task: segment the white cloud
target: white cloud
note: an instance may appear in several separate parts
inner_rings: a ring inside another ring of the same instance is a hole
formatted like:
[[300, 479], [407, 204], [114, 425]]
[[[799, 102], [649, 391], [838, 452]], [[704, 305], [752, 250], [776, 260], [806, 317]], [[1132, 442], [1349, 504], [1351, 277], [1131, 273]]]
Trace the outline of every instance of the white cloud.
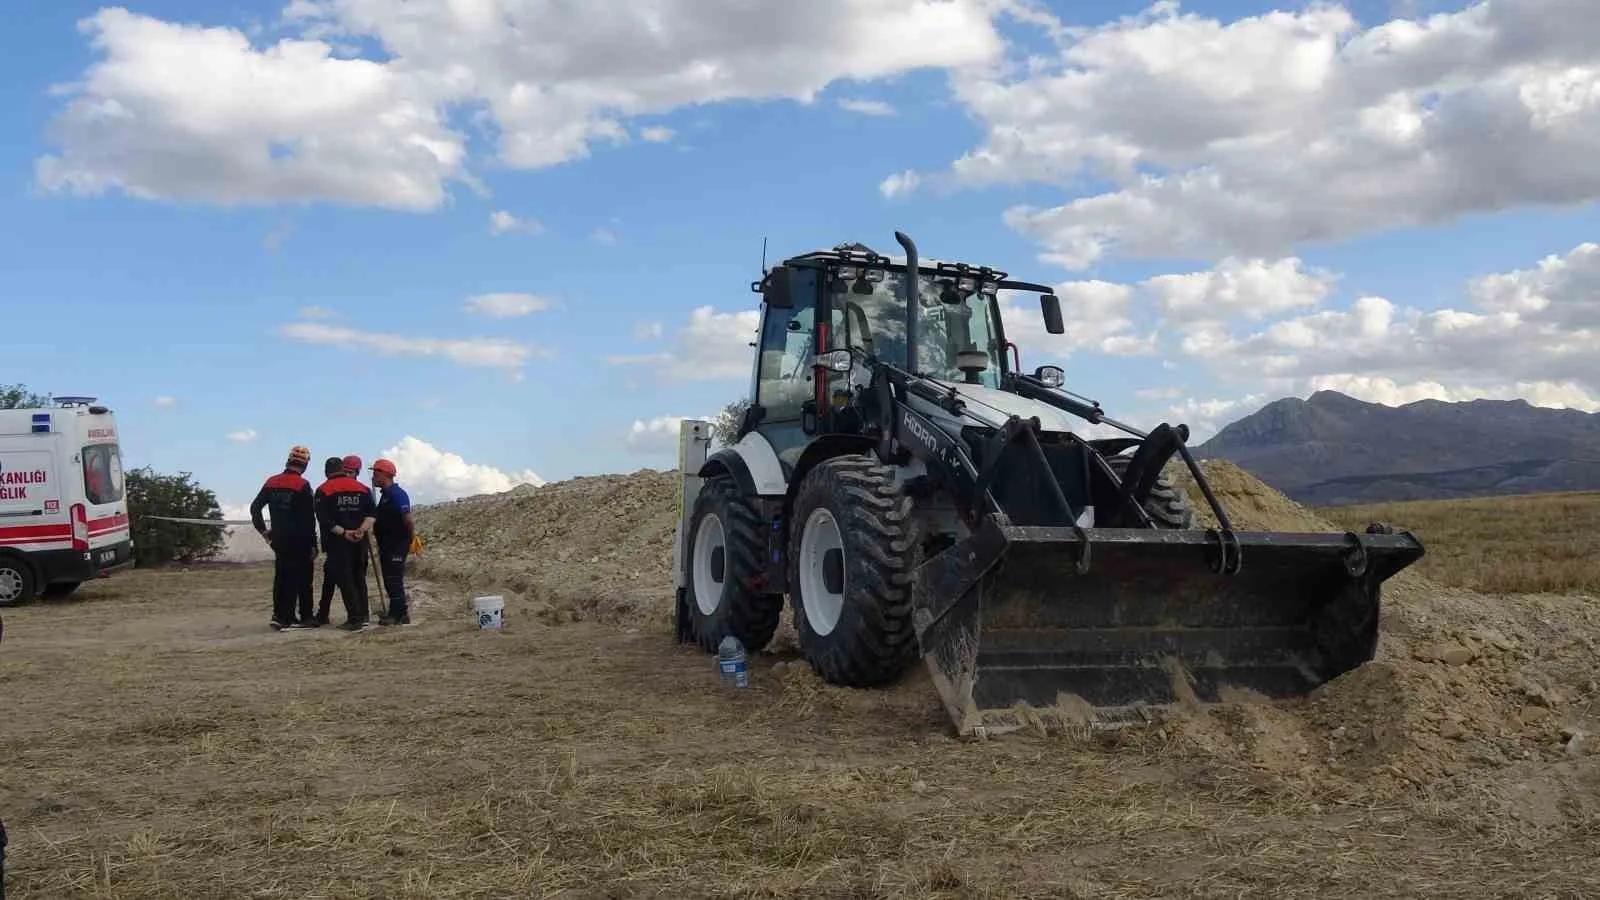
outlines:
[[542, 223], [533, 219], [522, 219], [507, 210], [498, 210], [490, 212], [490, 235], [498, 236], [509, 233], [521, 233], [536, 234], [543, 233], [545, 229]]
[[415, 504], [425, 504], [489, 493], [503, 492], [520, 485], [543, 485], [545, 481], [531, 469], [509, 472], [485, 464], [469, 463], [459, 454], [443, 450], [414, 436], [406, 435], [395, 445], [384, 449], [381, 455], [395, 463], [397, 470], [397, 483], [404, 487]]
[[472, 296], [464, 302], [463, 307], [467, 312], [495, 318], [515, 318], [550, 309], [553, 304], [549, 299], [534, 294], [511, 292], [498, 292]]
[[664, 324], [658, 321], [636, 322], [633, 331], [633, 336], [635, 340], [643, 342], [658, 340], [664, 335]]
[[36, 179], [45, 189], [91, 195], [117, 189], [137, 198], [236, 204], [325, 201], [414, 211], [434, 209], [444, 202], [446, 182], [465, 177], [465, 138], [448, 128], [437, 101], [447, 94], [446, 73], [429, 73], [401, 64], [334, 58], [327, 43], [290, 38], [258, 51], [238, 29], [170, 23], [112, 6], [79, 22], [98, 58], [69, 90], [71, 99], [49, 128], [48, 137], [59, 150], [36, 160]]
[[663, 377], [684, 381], [736, 380], [750, 378], [753, 349], [748, 345], [756, 339], [760, 320], [758, 310], [744, 310], [730, 313], [718, 312], [708, 304], [692, 311], [689, 323], [677, 332], [671, 350], [651, 354], [615, 355], [605, 358], [612, 365], [642, 365], [652, 367]]
[[641, 130], [640, 135], [645, 141], [655, 143], [664, 143], [669, 141], [675, 136], [675, 132], [670, 128], [658, 126], [648, 127]]
[[504, 369], [518, 374], [525, 363], [532, 358], [546, 355], [543, 351], [509, 339], [483, 337], [463, 339], [422, 338], [370, 332], [315, 323], [292, 323], [281, 328], [280, 333], [293, 340], [305, 343], [340, 345], [364, 348], [385, 356], [420, 357], [441, 357], [461, 365]]
[[1338, 374], [1314, 376], [1307, 380], [1307, 393], [1323, 390], [1333, 390], [1367, 401], [1392, 406], [1397, 406], [1426, 399], [1457, 402], [1479, 399], [1523, 399], [1535, 406], [1579, 409], [1588, 412], [1600, 411], [1600, 392], [1571, 381], [1519, 382], [1491, 385], [1456, 384], [1448, 386], [1437, 381], [1416, 381], [1402, 384], [1388, 378], [1364, 375]]
[[1348, 310], [1327, 310], [1278, 322], [1243, 337], [1218, 331], [1204, 346], [1187, 348], [1215, 370], [1242, 377], [1304, 378], [1358, 373], [1389, 378], [1399, 382], [1430, 381], [1464, 384], [1565, 381], [1600, 387], [1600, 358], [1593, 349], [1600, 344], [1600, 328], [1574, 328], [1556, 321], [1558, 316], [1576, 314], [1567, 306], [1555, 307], [1550, 313], [1476, 312], [1448, 308], [1429, 311], [1398, 306], [1383, 297], [1359, 297]]
[[624, 446], [632, 452], [657, 456], [665, 454], [674, 459], [677, 452], [680, 427], [685, 418], [715, 421], [716, 416], [657, 416], [647, 421], [635, 419], [622, 439]]
[[1007, 292], [1000, 297], [1002, 323], [1008, 340], [1016, 343], [1026, 371], [1042, 361], [1058, 361], [1076, 352], [1090, 351], [1119, 356], [1144, 355], [1152, 350], [1152, 337], [1135, 335], [1129, 312], [1133, 289], [1128, 286], [1102, 281], [1081, 281], [1057, 284], [1053, 287], [1060, 300], [1066, 329], [1063, 335], [1048, 334], [1036, 294], [1026, 295], [1027, 303]]
[[[96, 193], [118, 188], [136, 197], [224, 203], [330, 201], [429, 211], [447, 202], [447, 186], [457, 180], [476, 186], [466, 168], [466, 138], [447, 118], [458, 111], [481, 112], [496, 137], [496, 164], [537, 169], [583, 158], [595, 144], [625, 141], [627, 120], [705, 103], [786, 98], [807, 102], [836, 81], [869, 82], [916, 70], [988, 63], [999, 57], [1004, 43], [990, 20], [990, 0], [821, 0], [800, 6], [781, 0], [664, 0], [656, 5], [560, 4], [536, 0], [421, 3], [407, 0], [294, 0], [280, 23], [295, 36], [258, 49], [238, 29], [176, 24], [114, 8], [101, 10], [82, 24], [97, 55], [49, 130], [56, 151], [37, 160], [37, 180], [46, 189]], [[377, 48], [373, 59], [341, 58], [336, 46], [365, 44]]]
[[163, 395], [164, 396], [157, 396], [153, 401], [156, 406], [162, 408], [169, 408], [175, 406], [177, 402], [175, 397]]
[[1179, 424], [1187, 425], [1189, 429], [1188, 446], [1195, 446], [1207, 440], [1227, 425], [1254, 413], [1277, 397], [1267, 393], [1252, 393], [1242, 398], [1201, 400], [1189, 397], [1166, 408], [1167, 421], [1175, 427]]
[[227, 435], [227, 440], [237, 443], [247, 443], [255, 441], [258, 437], [257, 431], [252, 428], [247, 428], [229, 432]]
[[[1260, 320], [1288, 310], [1317, 305], [1332, 289], [1338, 275], [1321, 269], [1306, 270], [1297, 257], [1273, 261], [1228, 257], [1208, 271], [1155, 276], [1133, 285], [1096, 280], [1063, 282], [1054, 286], [1062, 307], [1067, 332], [1057, 337], [1046, 332], [1041, 314], [1031, 301], [1025, 308], [1008, 295], [1002, 299], [1002, 314], [1008, 337], [1022, 349], [1054, 358], [1085, 350], [1116, 356], [1142, 356], [1157, 353], [1161, 325], [1175, 326], [1193, 341], [1205, 341], [1220, 324], [1237, 319]], [[1160, 313], [1156, 327], [1141, 333], [1137, 322], [1147, 311]]]
[[844, 110], [870, 116], [881, 117], [894, 115], [895, 109], [885, 101], [865, 99], [841, 99], [838, 105]]
[[1326, 309], [1285, 318], [1237, 333], [1224, 321], [1191, 322], [1180, 349], [1223, 379], [1281, 396], [1331, 389], [1373, 402], [1396, 405], [1429, 398], [1450, 401], [1521, 398], [1538, 405], [1600, 410], [1600, 264], [1600, 244], [1585, 243], [1562, 255], [1547, 256], [1534, 267], [1475, 278], [1465, 285], [1464, 297], [1475, 309], [1405, 307], [1379, 296], [1358, 296], [1346, 309]]
[[616, 233], [610, 229], [605, 227], [597, 227], [591, 234], [591, 239], [601, 244], [612, 245], [616, 244], [618, 240]]
[[[1135, 257], [1284, 257], [1303, 241], [1329, 241], [1400, 226], [1448, 223], [1465, 215], [1533, 205], [1574, 205], [1600, 196], [1600, 22], [1589, 0], [1523, 0], [1475, 4], [1459, 11], [1363, 29], [1343, 6], [1321, 2], [1294, 12], [1275, 11], [1224, 23], [1163, 2], [1134, 17], [1064, 35], [1056, 58], [1006, 72], [969, 70], [954, 76], [956, 96], [987, 128], [984, 143], [953, 163], [952, 177], [970, 183], [1037, 181], [1071, 187], [1091, 178], [1110, 180], [1112, 189], [1046, 208], [1020, 206], [1007, 211], [1006, 222], [1043, 245], [1049, 260], [1080, 269], [1113, 252]], [[895, 184], [916, 183], [903, 172]]]
[[1227, 257], [1207, 272], [1155, 276], [1141, 285], [1155, 296], [1157, 305], [1166, 320], [1194, 324], [1224, 322], [1240, 317], [1256, 321], [1293, 309], [1316, 306], [1331, 292], [1337, 280], [1337, 275], [1322, 269], [1306, 271], [1297, 257], [1272, 261]]
[[890, 199], [912, 193], [917, 189], [921, 182], [921, 176], [913, 170], [906, 170], [886, 177], [879, 185], [880, 193], [885, 197]]
[[338, 314], [333, 310], [320, 306], [314, 305], [302, 306], [298, 311], [298, 315], [302, 318], [311, 319], [327, 319], [337, 317]]

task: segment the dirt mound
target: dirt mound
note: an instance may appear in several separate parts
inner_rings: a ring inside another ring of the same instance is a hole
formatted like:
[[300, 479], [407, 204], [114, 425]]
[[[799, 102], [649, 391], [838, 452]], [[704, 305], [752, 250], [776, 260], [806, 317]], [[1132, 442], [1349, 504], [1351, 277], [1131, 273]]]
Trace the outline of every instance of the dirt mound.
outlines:
[[[1600, 690], [1592, 664], [1600, 650], [1600, 608], [1590, 598], [1562, 596], [1492, 597], [1446, 588], [1407, 571], [1386, 583], [1380, 647], [1375, 661], [1294, 703], [1239, 696], [1209, 710], [1181, 712], [1163, 725], [1162, 738], [1182, 752], [1229, 767], [1246, 766], [1264, 775], [1351, 793], [1433, 784], [1479, 776], [1486, 769], [1585, 757], [1600, 751]], [[510, 622], [524, 615], [552, 625], [587, 619], [663, 631], [671, 628], [672, 544], [678, 501], [675, 473], [646, 470], [627, 475], [582, 478], [427, 508], [417, 518], [428, 547], [417, 563], [421, 575], [462, 585], [469, 591], [507, 594]], [[1240, 530], [1341, 531], [1233, 464], [1205, 460], [1202, 466], [1216, 495]], [[804, 663], [793, 663], [783, 699], [802, 708], [828, 707], [839, 699], [810, 680]], [[1214, 524], [1186, 471], [1177, 478], [1194, 495], [1202, 527]], [[793, 649], [787, 618], [773, 649]]]
[[461, 584], [474, 594], [495, 593], [506, 595], [508, 622], [525, 615], [550, 624], [590, 619], [631, 626], [654, 620], [670, 627], [672, 541], [679, 500], [676, 473], [644, 470], [630, 474], [586, 477], [535, 487], [525, 485], [504, 493], [464, 499], [419, 510], [416, 517], [425, 548], [415, 567], [420, 576]]
[[[1241, 531], [1340, 532], [1344, 530], [1312, 513], [1235, 464], [1221, 460], [1197, 460], [1213, 494], [1226, 512], [1234, 529]], [[1195, 527], [1214, 527], [1217, 522], [1203, 493], [1180, 458], [1168, 465], [1167, 474], [1188, 493], [1196, 512]]]
[[[1314, 779], [1328, 785], [1385, 789], [1403, 785], [1423, 785], [1478, 769], [1590, 755], [1599, 748], [1600, 721], [1592, 711], [1600, 693], [1593, 669], [1600, 632], [1600, 611], [1589, 597], [1552, 595], [1493, 597], [1447, 588], [1407, 570], [1384, 585], [1381, 644], [1373, 662], [1326, 685], [1302, 702], [1273, 702], [1241, 696], [1206, 712], [1173, 717], [1172, 736], [1191, 753], [1242, 762], [1264, 773]], [[1200, 464], [1215, 495], [1239, 530], [1342, 531], [1231, 463], [1209, 460]], [[1202, 495], [1181, 464], [1173, 476], [1193, 496], [1202, 528], [1216, 524]]]

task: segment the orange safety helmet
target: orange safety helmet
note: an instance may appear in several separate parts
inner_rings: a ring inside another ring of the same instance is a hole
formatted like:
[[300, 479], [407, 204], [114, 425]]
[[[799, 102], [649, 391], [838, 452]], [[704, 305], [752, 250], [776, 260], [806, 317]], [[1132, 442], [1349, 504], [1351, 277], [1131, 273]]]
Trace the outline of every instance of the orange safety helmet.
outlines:
[[309, 449], [301, 445], [294, 445], [289, 452], [287, 462], [292, 465], [297, 465], [303, 468], [309, 466], [311, 457]]
[[372, 471], [386, 474], [392, 477], [397, 476], [397, 470], [395, 465], [391, 460], [380, 458], [374, 462], [371, 468]]
[[343, 469], [348, 473], [353, 475], [361, 472], [362, 460], [358, 455], [351, 454], [343, 457], [342, 464]]

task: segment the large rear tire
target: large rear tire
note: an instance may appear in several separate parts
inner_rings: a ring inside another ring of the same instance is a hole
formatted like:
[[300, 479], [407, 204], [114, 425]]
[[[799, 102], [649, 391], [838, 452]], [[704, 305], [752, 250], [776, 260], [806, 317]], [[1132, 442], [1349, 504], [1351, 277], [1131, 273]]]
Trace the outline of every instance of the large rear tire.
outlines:
[[741, 495], [732, 479], [724, 476], [707, 479], [697, 497], [689, 524], [685, 556], [686, 576], [686, 598], [696, 643], [705, 651], [715, 653], [721, 641], [730, 634], [737, 638], [751, 654], [768, 646], [782, 617], [783, 595], [760, 592], [751, 587], [752, 580], [761, 574], [762, 536], [760, 516], [749, 500]]
[[811, 470], [801, 482], [790, 519], [787, 576], [796, 631], [803, 654], [814, 670], [828, 683], [853, 687], [875, 687], [894, 681], [917, 660], [911, 582], [915, 564], [917, 535], [911, 500], [896, 488], [892, 470], [867, 457], [851, 456], [829, 459]]
[[[1179, 487], [1166, 475], [1162, 474], [1157, 479], [1144, 505], [1145, 510], [1159, 528], [1174, 529], [1189, 529], [1193, 527], [1193, 506], [1187, 493]], [[1107, 461], [1119, 479], [1123, 478], [1131, 461], [1131, 456], [1108, 457]]]

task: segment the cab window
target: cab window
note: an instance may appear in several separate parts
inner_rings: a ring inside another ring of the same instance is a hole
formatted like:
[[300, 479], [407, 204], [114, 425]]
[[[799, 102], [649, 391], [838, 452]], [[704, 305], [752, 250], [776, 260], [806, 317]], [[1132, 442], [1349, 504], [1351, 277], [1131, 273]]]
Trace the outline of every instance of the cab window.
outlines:
[[799, 418], [803, 404], [815, 395], [813, 362], [816, 306], [814, 276], [805, 270], [793, 273], [793, 307], [768, 306], [759, 345], [760, 358], [756, 400], [766, 411], [766, 420]]

